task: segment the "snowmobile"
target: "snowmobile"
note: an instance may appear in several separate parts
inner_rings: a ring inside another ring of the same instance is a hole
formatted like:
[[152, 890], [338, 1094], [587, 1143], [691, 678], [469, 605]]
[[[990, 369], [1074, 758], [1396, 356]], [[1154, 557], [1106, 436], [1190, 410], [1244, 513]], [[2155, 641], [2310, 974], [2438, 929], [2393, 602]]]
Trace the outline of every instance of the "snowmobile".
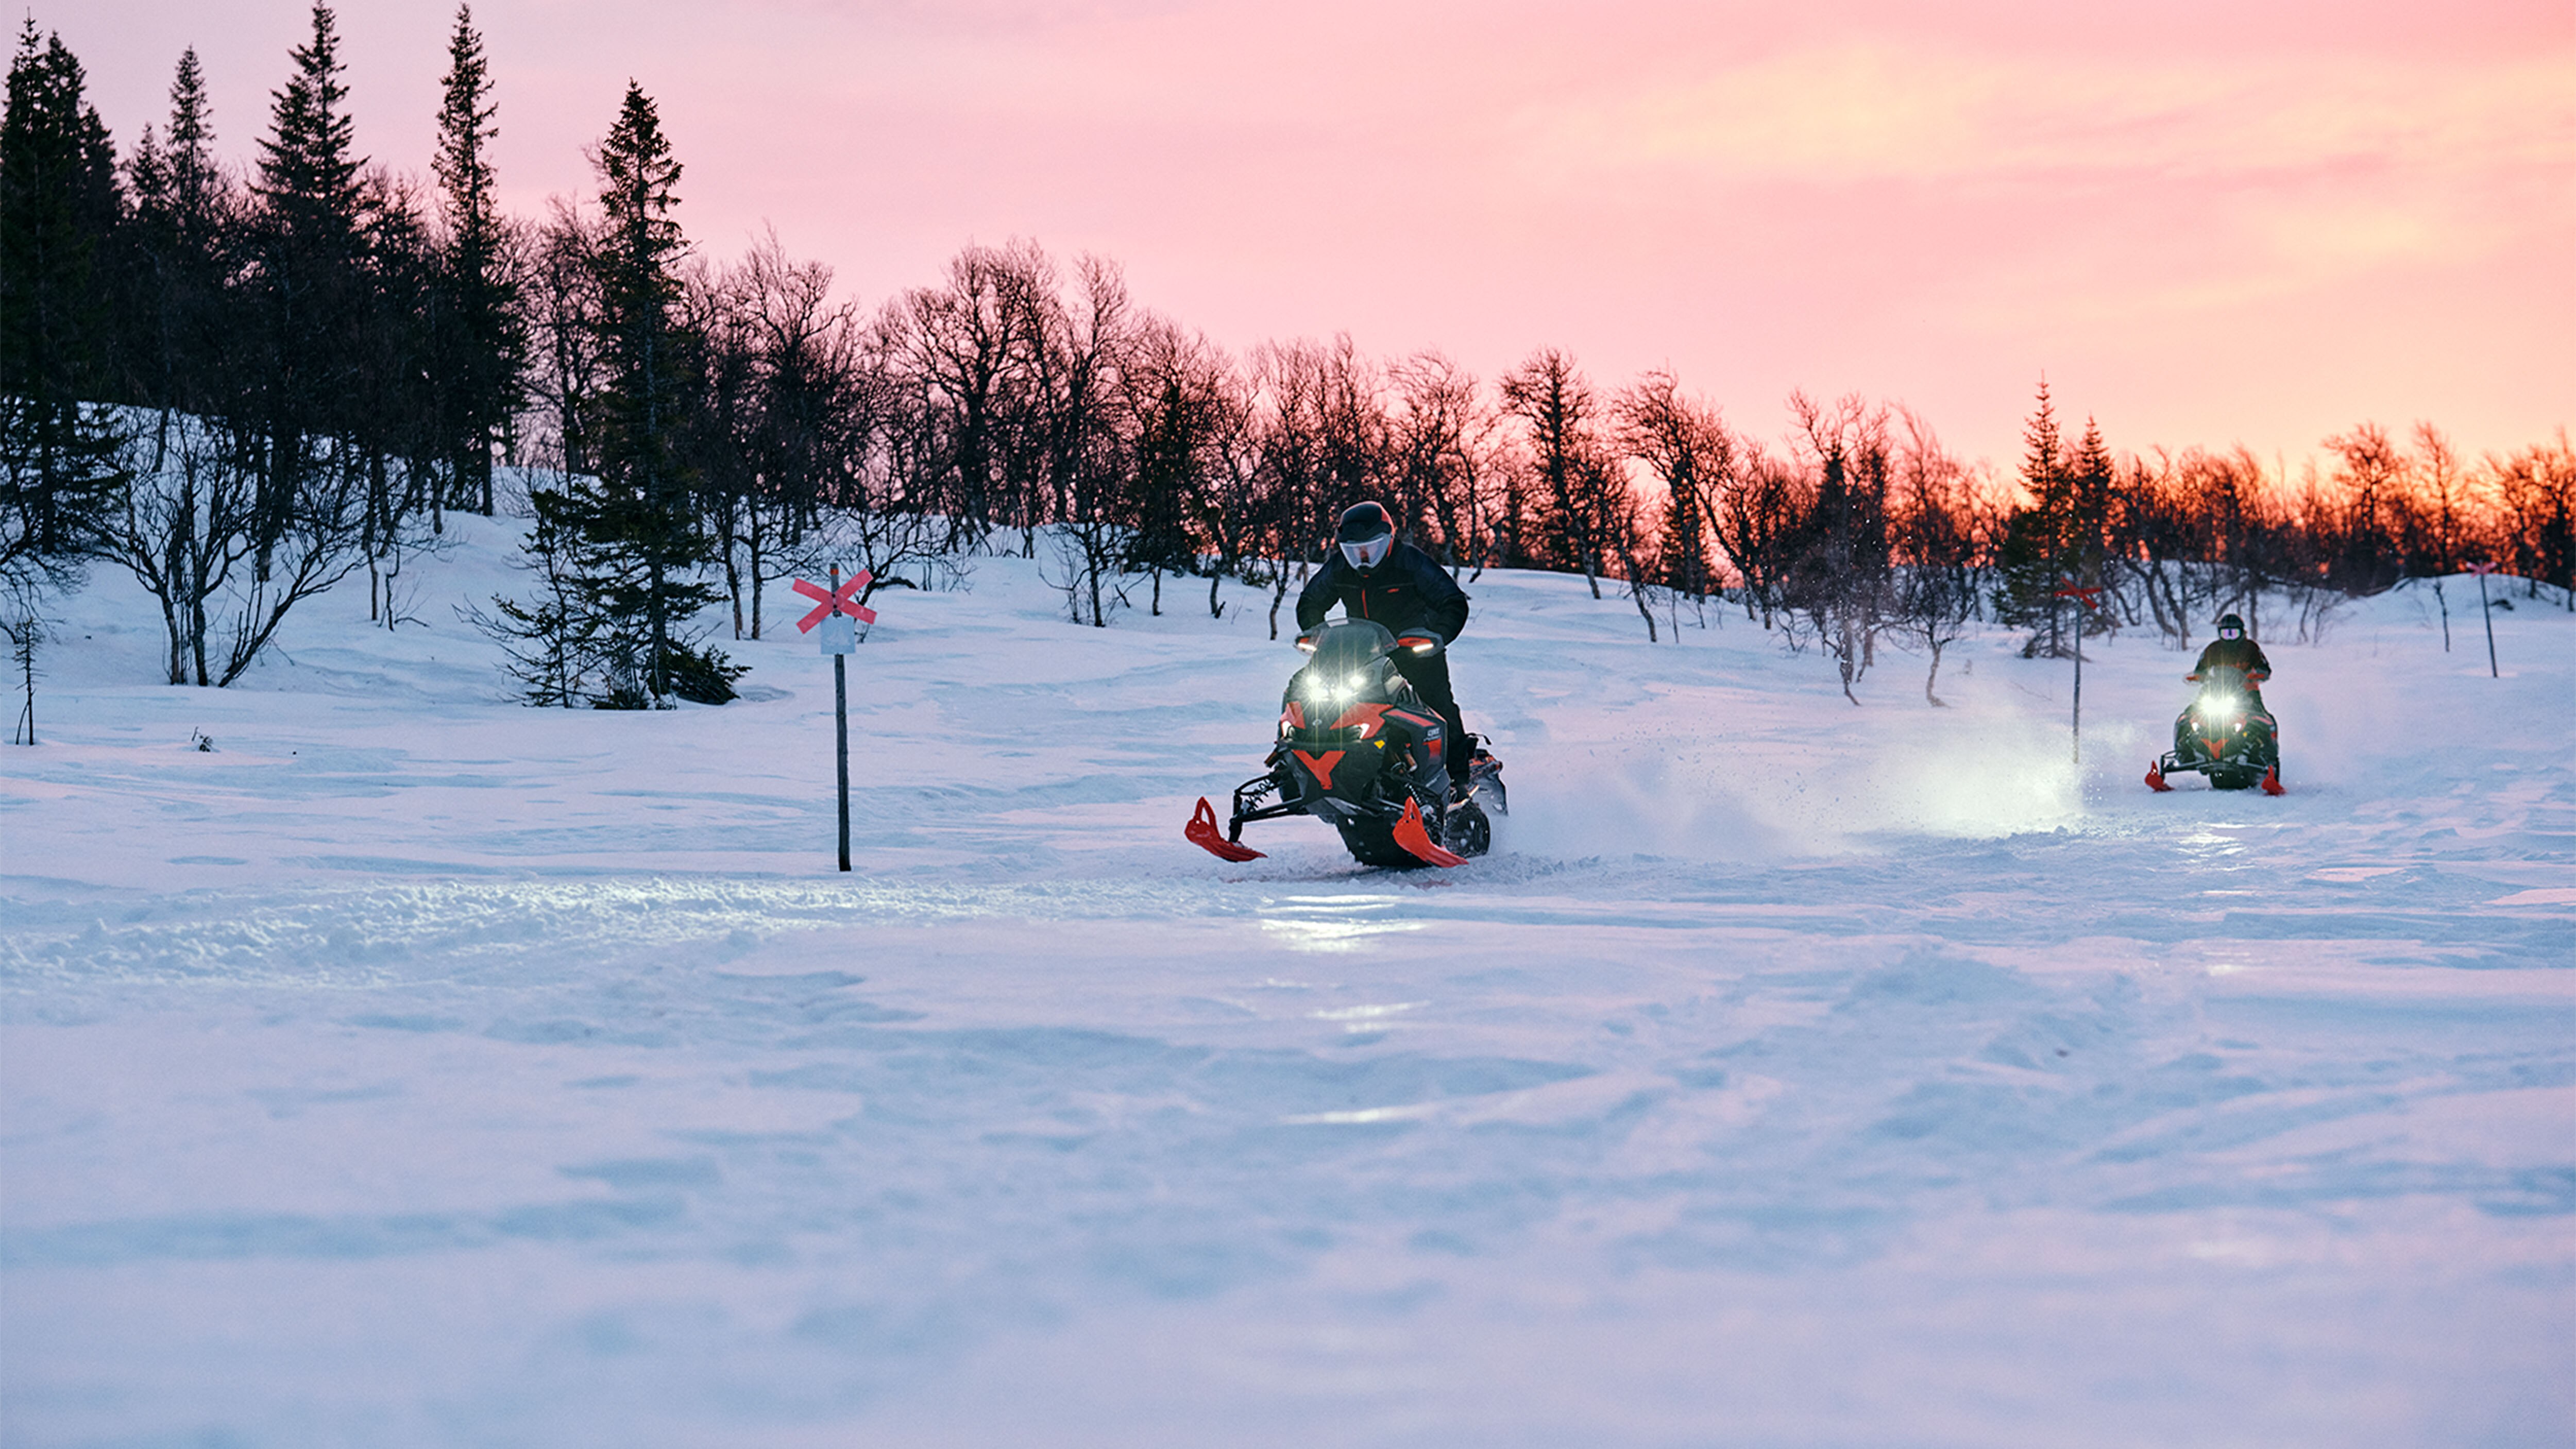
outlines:
[[[1438, 715], [1424, 704], [1394, 664], [1398, 649], [1435, 654], [1444, 645], [1434, 636], [1411, 633], [1400, 639], [1381, 624], [1363, 620], [1327, 623], [1298, 642], [1312, 657], [1289, 680], [1265, 772], [1234, 789], [1232, 815], [1222, 833], [1208, 799], [1199, 799], [1185, 838], [1229, 862], [1261, 858], [1263, 853], [1240, 844], [1246, 823], [1295, 815], [1316, 816], [1335, 826], [1353, 859], [1378, 868], [1453, 867], [1490, 849], [1493, 813], [1508, 814], [1500, 766], [1477, 735], [1451, 742]], [[1473, 750], [1468, 787], [1463, 797], [1451, 799], [1447, 750]]]
[[2193, 772], [2204, 774], [2213, 789], [2238, 790], [2258, 785], [2265, 793], [2277, 796], [2286, 792], [2278, 777], [2277, 720], [2261, 707], [2253, 689], [2263, 680], [2231, 665], [2215, 665], [2186, 679], [2197, 679], [2201, 690], [2175, 721], [2175, 748], [2150, 766], [2144, 781], [2153, 791], [2170, 791], [2167, 774]]

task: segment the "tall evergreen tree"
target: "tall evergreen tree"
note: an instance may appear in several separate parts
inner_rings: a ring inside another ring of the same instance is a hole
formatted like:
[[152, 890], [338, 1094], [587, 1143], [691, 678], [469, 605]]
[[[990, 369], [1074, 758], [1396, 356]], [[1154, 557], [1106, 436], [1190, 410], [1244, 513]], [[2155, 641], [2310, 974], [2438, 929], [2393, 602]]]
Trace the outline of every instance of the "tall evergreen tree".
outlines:
[[460, 498], [487, 516], [493, 512], [492, 449], [520, 403], [527, 344], [505, 248], [508, 233], [497, 209], [495, 172], [485, 149], [498, 133], [482, 37], [473, 27], [470, 5], [460, 5], [451, 37], [434, 169], [443, 191], [447, 231], [440, 350], [441, 415], [451, 454], [450, 467]]
[[202, 413], [230, 410], [225, 395], [240, 382], [226, 358], [238, 350], [240, 327], [230, 313], [229, 266], [239, 238], [240, 200], [234, 182], [214, 158], [211, 108], [196, 52], [190, 47], [179, 59], [171, 91], [167, 135], [157, 138], [148, 126], [128, 166], [133, 210], [129, 254], [132, 259], [125, 361], [135, 398], [145, 404]]
[[86, 96], [83, 68], [56, 35], [40, 39], [30, 18], [8, 73], [6, 117], [0, 117], [0, 491], [0, 569], [16, 580], [28, 569], [59, 564], [77, 549], [94, 512], [124, 479], [118, 460], [122, 433], [99, 404], [112, 396], [110, 275], [123, 209], [112, 144]]
[[275, 227], [313, 253], [353, 259], [358, 249], [359, 177], [365, 162], [354, 154], [354, 121], [345, 108], [348, 92], [342, 80], [335, 15], [326, 4], [316, 3], [312, 11], [313, 38], [289, 52], [296, 71], [284, 88], [272, 94], [273, 132], [261, 142], [261, 194]]
[[262, 140], [256, 189], [261, 207], [255, 230], [257, 292], [265, 317], [262, 381], [271, 448], [269, 492], [273, 499], [292, 493], [315, 435], [364, 420], [354, 376], [361, 350], [355, 345], [366, 307], [363, 160], [354, 154], [354, 124], [348, 112], [334, 14], [326, 4], [314, 4], [311, 40], [290, 52], [295, 74], [272, 97], [272, 131]]
[[[2080, 586], [2099, 587], [2106, 584], [2116, 467], [2095, 420], [2088, 415], [2085, 428], [2066, 469], [2063, 509], [2054, 529], [2063, 576]], [[2089, 633], [2093, 624], [2107, 624], [2108, 616], [2086, 610]]]
[[2039, 385], [2035, 410], [2025, 427], [2025, 452], [2020, 477], [2032, 502], [2011, 512], [1998, 553], [1997, 617], [2008, 625], [2041, 627], [2025, 647], [2025, 654], [2058, 656], [2065, 651], [2060, 618], [2062, 600], [2055, 594], [2069, 567], [2067, 540], [2075, 511], [2074, 476], [2045, 379]]
[[723, 594], [703, 573], [715, 561], [710, 537], [700, 525], [681, 441], [690, 420], [691, 341], [675, 316], [682, 289], [675, 270], [688, 245], [675, 217], [680, 171], [650, 98], [631, 80], [618, 119], [594, 156], [605, 226], [592, 261], [598, 288], [597, 329], [605, 363], [596, 433], [597, 479], [568, 489], [566, 522], [580, 534], [580, 593], [606, 624], [600, 632], [624, 657], [608, 702], [624, 706], [662, 705], [674, 696], [719, 703], [732, 697], [730, 679], [738, 672], [718, 652], [698, 647], [690, 621]]

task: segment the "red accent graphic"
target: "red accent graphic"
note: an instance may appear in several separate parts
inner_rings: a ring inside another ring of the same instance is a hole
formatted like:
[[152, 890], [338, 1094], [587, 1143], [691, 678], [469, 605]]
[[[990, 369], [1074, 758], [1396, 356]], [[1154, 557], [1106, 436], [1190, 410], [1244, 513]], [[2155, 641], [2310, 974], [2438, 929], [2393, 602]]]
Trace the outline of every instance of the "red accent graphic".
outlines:
[[1332, 787], [1331, 773], [1347, 752], [1340, 750], [1323, 752], [1321, 758], [1304, 751], [1294, 751], [1295, 757], [1306, 765], [1314, 774], [1320, 786], [1329, 791]]
[[807, 632], [834, 613], [844, 614], [862, 623], [875, 623], [877, 612], [856, 602], [859, 592], [872, 581], [872, 572], [862, 569], [834, 590], [800, 579], [792, 580], [793, 589], [804, 596], [820, 601], [818, 606], [799, 621], [797, 626], [800, 632]]
[[1286, 717], [1293, 728], [1305, 728], [1305, 719], [1302, 703], [1292, 700], [1286, 705]]
[[1383, 717], [1391, 707], [1381, 703], [1359, 704], [1344, 712], [1335, 722], [1333, 728], [1359, 728], [1363, 739], [1369, 738], [1382, 724]]

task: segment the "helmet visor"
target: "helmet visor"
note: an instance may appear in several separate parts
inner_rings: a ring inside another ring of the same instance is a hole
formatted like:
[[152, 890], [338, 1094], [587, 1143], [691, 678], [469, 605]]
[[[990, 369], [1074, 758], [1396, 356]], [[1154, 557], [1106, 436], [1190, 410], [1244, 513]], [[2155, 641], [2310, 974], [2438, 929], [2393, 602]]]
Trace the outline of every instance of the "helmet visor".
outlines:
[[1391, 551], [1394, 540], [1392, 534], [1383, 534], [1371, 539], [1342, 542], [1339, 546], [1345, 557], [1354, 568], [1365, 570], [1373, 569], [1385, 561]]

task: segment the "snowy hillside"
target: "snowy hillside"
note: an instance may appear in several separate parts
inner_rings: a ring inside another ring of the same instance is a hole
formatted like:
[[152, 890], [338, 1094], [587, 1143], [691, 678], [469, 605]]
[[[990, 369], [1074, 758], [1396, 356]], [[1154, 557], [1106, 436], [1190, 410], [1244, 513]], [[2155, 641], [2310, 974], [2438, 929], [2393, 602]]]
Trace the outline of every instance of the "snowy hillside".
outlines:
[[740, 704], [639, 715], [522, 709], [454, 606], [514, 587], [507, 526], [465, 519], [454, 555], [419, 567], [415, 625], [369, 630], [362, 583], [303, 606], [277, 655], [229, 691], [159, 686], [158, 616], [113, 573], [70, 601], [36, 701], [42, 745], [0, 755], [0, 1442], [15, 1445], [2192, 1446], [2568, 1444], [2576, 1408], [2576, 618], [2525, 600], [2497, 616], [2498, 680], [2458, 584], [2448, 655], [2424, 592], [2352, 605], [2313, 646], [2271, 637], [2288, 796], [2144, 790], [2191, 658], [2136, 635], [2098, 646], [2085, 672], [2085, 765], [2068, 761], [2065, 665], [2020, 660], [2002, 634], [1956, 645], [1932, 709], [1916, 657], [1885, 651], [1850, 706], [1827, 665], [1732, 615], [1649, 647], [1632, 606], [1565, 577], [1487, 574], [1453, 664], [1470, 726], [1494, 737], [1513, 804], [1493, 855], [1447, 873], [1359, 870], [1314, 821], [1252, 827], [1268, 859], [1228, 866], [1181, 840], [1190, 804], [1254, 773], [1294, 651], [1267, 638], [1265, 595], [1166, 591], [1167, 616], [1077, 629], [1029, 563], [981, 559], [966, 592], [889, 591], [851, 670], [856, 873], [833, 870], [831, 667], [803, 637], [724, 646], [753, 667]]

